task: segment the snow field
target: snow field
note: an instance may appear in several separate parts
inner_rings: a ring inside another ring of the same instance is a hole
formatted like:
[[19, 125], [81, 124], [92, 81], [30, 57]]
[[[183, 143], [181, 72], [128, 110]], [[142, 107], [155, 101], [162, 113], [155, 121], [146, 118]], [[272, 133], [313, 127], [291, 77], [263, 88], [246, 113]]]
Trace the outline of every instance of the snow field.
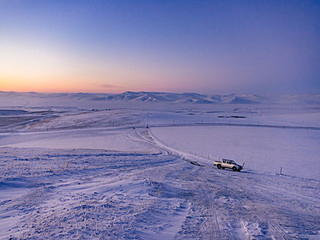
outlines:
[[[148, 154], [118, 153], [83, 150], [60, 150], [58, 154], [53, 150], [44, 150], [34, 149], [32, 153], [37, 153], [37, 157], [28, 158], [28, 149], [20, 149], [4, 148], [6, 161], [2, 161], [1, 188], [23, 189], [25, 194], [17, 196], [11, 195], [1, 198], [1, 217], [6, 219], [5, 224], [9, 230], [2, 231], [1, 240], [12, 236], [25, 239], [46, 238], [79, 238], [88, 239], [97, 238], [108, 239], [133, 237], [137, 229], [141, 228], [141, 234], [154, 235], [156, 228], [160, 236], [166, 236], [170, 233], [166, 231], [161, 234], [162, 229], [173, 228], [176, 223], [175, 216], [179, 218], [179, 213], [174, 209], [179, 209], [180, 202], [172, 196], [172, 200], [158, 202], [157, 183], [144, 178], [142, 174], [158, 167], [168, 166], [176, 164], [177, 160], [169, 156], [162, 156], [158, 154]], [[159, 212], [151, 217], [156, 224], [148, 229], [148, 216], [145, 212]], [[137, 218], [135, 228], [132, 232], [132, 221]], [[20, 217], [20, 222], [7, 221]], [[16, 159], [15, 154], [17, 153], [24, 158]], [[174, 216], [168, 217], [171, 213], [166, 211], [170, 208]], [[10, 209], [19, 209], [15, 215]], [[22, 169], [18, 172], [13, 172], [12, 169]], [[162, 222], [166, 222], [166, 227], [161, 227]], [[172, 223], [163, 220], [171, 219]], [[177, 230], [170, 232], [174, 235]], [[31, 166], [37, 165], [36, 169]]]
[[257, 127], [214, 126], [192, 126], [184, 127], [152, 128], [152, 132], [157, 139], [169, 146], [181, 152], [188, 153], [197, 157], [209, 158], [212, 162], [222, 158], [233, 159], [240, 164], [245, 163], [245, 169], [254, 170], [260, 172], [279, 173], [282, 166], [282, 173], [298, 177], [320, 180], [320, 163], [319, 159], [320, 151], [320, 130], [291, 129], [284, 129]]
[[[243, 105], [213, 104], [140, 103], [127, 101], [111, 102], [93, 98], [90, 94], [63, 95], [64, 99], [51, 95], [41, 100], [38, 95], [29, 93], [32, 97], [22, 94], [14, 101], [0, 103], [16, 106], [11, 109], [0, 110], [0, 200], [0, 239], [189, 239], [320, 239], [320, 219], [319, 148], [319, 130], [306, 128], [319, 126], [319, 109], [314, 107], [295, 105], [286, 106], [247, 104]], [[218, 170], [212, 166], [212, 161], [218, 157], [232, 158], [241, 164], [245, 162], [245, 169], [239, 173], [226, 170]], [[227, 126], [210, 126], [206, 123], [220, 123]], [[287, 129], [282, 126], [298, 126], [298, 129]], [[277, 128], [264, 127], [260, 125], [273, 125]], [[282, 166], [284, 175], [277, 174]], [[239, 123], [243, 126], [231, 126]]]
[[[9, 148], [1, 148], [2, 155], [1, 170], [1, 189], [9, 189], [14, 193], [18, 188], [20, 193], [2, 196], [0, 204], [1, 233], [0, 239], [16, 238], [31, 239], [53, 238], [66, 239], [218, 239], [287, 239], [317, 237], [319, 229], [320, 201], [318, 197], [320, 191], [319, 182], [288, 177], [250, 172], [235, 173], [231, 171], [219, 171], [213, 168], [195, 166], [174, 156], [163, 153], [157, 154], [135, 154], [83, 149], [71, 150]], [[19, 171], [12, 171], [12, 169], [22, 169]]]
[[141, 144], [140, 141], [134, 141], [130, 135], [134, 134], [132, 127], [127, 129], [119, 130], [90, 129], [88, 130], [83, 130], [61, 131], [40, 132], [40, 133], [35, 132], [26, 134], [24, 133], [6, 134], [2, 134], [3, 139], [0, 139], [0, 146], [6, 146], [24, 148], [39, 148], [62, 149], [100, 149], [129, 152], [159, 152], [159, 150], [154, 147]]

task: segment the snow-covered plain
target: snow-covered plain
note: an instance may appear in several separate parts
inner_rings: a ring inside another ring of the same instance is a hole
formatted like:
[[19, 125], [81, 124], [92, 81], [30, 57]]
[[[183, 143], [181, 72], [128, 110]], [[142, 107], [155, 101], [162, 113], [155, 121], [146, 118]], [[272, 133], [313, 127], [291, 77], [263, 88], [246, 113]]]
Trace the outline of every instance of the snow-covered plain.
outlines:
[[319, 157], [320, 137], [319, 130], [315, 131], [311, 131], [307, 129], [293, 129], [254, 127], [224, 126], [193, 126], [189, 127], [153, 128], [152, 133], [162, 142], [180, 151], [189, 153], [213, 160], [218, 160], [222, 158], [235, 159], [241, 164], [245, 162], [247, 168], [251, 170], [273, 173], [279, 173], [281, 168], [283, 174], [299, 177], [320, 180], [320, 164]]
[[[244, 95], [207, 96], [196, 94], [140, 93], [129, 92], [116, 95], [92, 94], [49, 94], [0, 92], [0, 239], [311, 239], [320, 239], [320, 119], [319, 96], [286, 97], [275, 99]], [[227, 170], [219, 170], [212, 166], [212, 161], [219, 158], [231, 158], [240, 163], [245, 162], [245, 169], [240, 173]], [[282, 176], [278, 172], [282, 166]]]

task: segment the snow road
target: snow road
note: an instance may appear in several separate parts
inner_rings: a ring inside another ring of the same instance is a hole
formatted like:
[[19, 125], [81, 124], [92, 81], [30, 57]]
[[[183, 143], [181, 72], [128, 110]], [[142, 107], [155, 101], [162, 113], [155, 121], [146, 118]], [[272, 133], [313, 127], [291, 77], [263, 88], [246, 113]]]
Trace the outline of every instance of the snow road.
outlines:
[[[160, 147], [158, 153], [146, 153], [118, 152], [94, 149], [67, 149], [23, 148], [1, 147], [1, 192], [11, 191], [11, 194], [1, 194], [0, 205], [0, 219], [1, 239], [15, 238], [30, 239], [148, 239], [295, 239], [319, 237], [320, 216], [320, 187], [318, 181], [295, 178], [251, 171], [236, 173], [229, 171], [222, 171], [206, 166], [200, 167], [183, 160], [178, 156], [169, 154]], [[125, 136], [132, 140], [153, 148], [157, 145], [147, 129], [135, 129]]]

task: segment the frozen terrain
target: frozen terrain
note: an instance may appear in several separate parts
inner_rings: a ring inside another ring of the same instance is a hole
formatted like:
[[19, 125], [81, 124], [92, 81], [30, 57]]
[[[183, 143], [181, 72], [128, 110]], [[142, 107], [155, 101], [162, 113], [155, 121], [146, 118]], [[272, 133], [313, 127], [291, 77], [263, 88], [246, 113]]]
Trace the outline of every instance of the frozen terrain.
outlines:
[[[141, 93], [128, 92], [121, 94], [49, 94], [0, 92], [0, 239], [320, 239], [320, 111], [319, 96], [289, 96], [277, 98], [243, 95], [208, 96], [195, 94]], [[218, 158], [229, 158], [246, 165], [242, 172], [216, 169], [211, 163]]]
[[293, 129], [254, 127], [224, 126], [193, 126], [189, 127], [153, 128], [152, 132], [160, 141], [177, 150], [213, 160], [217, 160], [222, 158], [235, 159], [242, 164], [244, 161], [247, 167], [258, 172], [278, 173], [282, 167], [282, 173], [298, 177], [320, 180], [320, 172], [319, 150], [320, 136], [319, 131], [311, 131], [307, 129]]

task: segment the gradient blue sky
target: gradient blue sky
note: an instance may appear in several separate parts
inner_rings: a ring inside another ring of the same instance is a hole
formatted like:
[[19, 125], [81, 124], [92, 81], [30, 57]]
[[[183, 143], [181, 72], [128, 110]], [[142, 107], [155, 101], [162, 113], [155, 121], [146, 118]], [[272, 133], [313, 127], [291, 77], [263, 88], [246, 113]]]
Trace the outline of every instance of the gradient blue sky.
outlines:
[[235, 92], [240, 93], [279, 94], [309, 93], [320, 94], [320, 1], [163, 1], [150, 1], [54, 0], [0, 0], [0, 90], [9, 91], [74, 92], [120, 92], [128, 90], [141, 91], [197, 92], [210, 94]]

